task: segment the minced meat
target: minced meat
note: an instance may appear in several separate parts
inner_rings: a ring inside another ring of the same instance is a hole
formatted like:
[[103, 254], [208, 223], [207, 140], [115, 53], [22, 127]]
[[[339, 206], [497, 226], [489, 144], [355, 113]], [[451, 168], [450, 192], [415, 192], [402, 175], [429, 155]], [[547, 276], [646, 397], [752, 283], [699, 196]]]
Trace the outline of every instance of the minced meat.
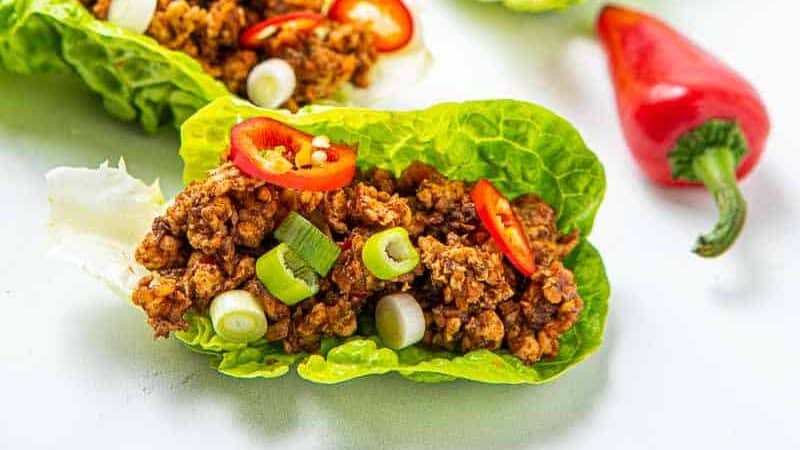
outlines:
[[[339, 23], [325, 19], [313, 32], [284, 28], [265, 40], [263, 46], [257, 49], [244, 49], [239, 46], [240, 35], [247, 27], [275, 16], [298, 11], [322, 12], [324, 0], [159, 0], [155, 14], [146, 33], [167, 48], [185, 53], [198, 61], [207, 73], [223, 82], [231, 92], [246, 97], [246, 81], [251, 69], [260, 62], [272, 58], [283, 58], [293, 67], [297, 80], [297, 86], [293, 95], [283, 106], [292, 110], [319, 100], [332, 97], [348, 82], [357, 87], [366, 87], [369, 83], [369, 72], [379, 56], [375, 46], [373, 33], [360, 23]], [[105, 20], [108, 15], [110, 0], [80, 0], [98, 18]]]
[[[375, 303], [384, 294], [406, 291], [415, 297], [424, 311], [426, 331], [421, 344], [429, 347], [464, 352], [479, 349], [506, 349], [526, 363], [557, 356], [560, 336], [574, 326], [583, 307], [572, 272], [560, 262], [577, 244], [578, 234], [559, 234], [554, 210], [541, 199], [527, 194], [512, 202], [535, 250], [538, 270], [528, 279], [514, 270], [480, 222], [471, 199], [469, 183], [446, 179], [430, 166], [414, 163], [397, 179], [387, 171], [373, 170], [360, 175], [350, 186], [324, 193], [287, 190], [247, 176], [227, 162], [202, 181], [194, 182], [179, 194], [163, 216], [157, 218], [136, 251], [136, 261], [154, 272], [141, 280], [132, 298], [145, 311], [158, 337], [188, 327], [182, 316], [191, 309], [204, 313], [213, 297], [226, 290], [247, 289], [263, 306], [268, 322], [267, 341], [281, 342], [287, 352], [317, 352], [324, 337], [347, 337], [358, 333], [358, 314], [373, 312]], [[276, 245], [271, 233], [292, 210], [304, 215], [343, 249], [327, 277], [321, 278], [317, 296], [290, 307], [270, 295], [255, 275], [255, 259]], [[422, 260], [415, 270], [388, 282], [374, 277], [363, 264], [360, 251], [371, 234], [397, 225], [408, 228]]]

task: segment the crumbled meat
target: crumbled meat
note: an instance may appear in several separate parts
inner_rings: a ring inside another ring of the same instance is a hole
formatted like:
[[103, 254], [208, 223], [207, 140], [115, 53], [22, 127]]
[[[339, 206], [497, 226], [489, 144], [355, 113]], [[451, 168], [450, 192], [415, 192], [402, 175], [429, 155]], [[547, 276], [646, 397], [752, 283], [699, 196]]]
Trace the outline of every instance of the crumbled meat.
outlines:
[[[407, 199], [359, 181], [355, 186], [327, 193], [322, 199], [321, 206], [327, 223], [336, 233], [343, 234], [348, 231], [348, 220], [363, 226], [375, 226], [385, 228], [400, 226], [407, 227], [412, 223], [412, 212]], [[389, 183], [384, 179], [383, 187], [388, 189]]]
[[193, 207], [190, 211], [188, 221], [187, 239], [192, 247], [197, 249], [208, 255], [213, 255], [225, 246], [230, 247], [233, 243], [233, 237], [229, 231], [229, 226], [234, 216], [234, 208], [231, 199], [226, 196], [213, 198], [207, 203]]
[[210, 6], [208, 13], [208, 25], [205, 31], [205, 41], [210, 50], [216, 51], [218, 47], [235, 47], [238, 43], [242, 31], [246, 23], [244, 10], [238, 4], [238, 0], [215, 0]]
[[431, 236], [420, 237], [418, 243], [422, 263], [428, 271], [433, 284], [442, 288], [443, 303], [447, 304], [454, 303], [458, 310], [466, 313], [477, 309], [494, 308], [497, 304], [511, 297], [514, 293], [504, 276], [503, 257], [501, 253], [485, 251], [479, 248], [463, 245], [456, 236], [451, 234], [446, 245]]
[[271, 187], [261, 186], [254, 192], [234, 192], [234, 200], [238, 208], [237, 219], [234, 226], [233, 235], [235, 244], [252, 248], [259, 247], [267, 234], [273, 231], [275, 227], [275, 216], [278, 209], [278, 202], [273, 201], [278, 195]]
[[[290, 12], [299, 11], [322, 11], [325, 1], [323, 0], [262, 0], [261, 3], [264, 3], [264, 8], [273, 15], [285, 14]], [[253, 3], [259, 3], [257, 1]]]
[[562, 262], [556, 261], [548, 267], [541, 268], [533, 277], [530, 286], [523, 295], [523, 300], [529, 300], [535, 305], [546, 302], [558, 306], [550, 321], [544, 324], [541, 328], [545, 330], [551, 330], [558, 334], [565, 332], [576, 322], [583, 307], [583, 302], [579, 295], [573, 273], [563, 266]]
[[[207, 70], [211, 67], [203, 60], [201, 52], [203, 47], [200, 43], [200, 37], [209, 23], [208, 11], [201, 6], [195, 5], [185, 0], [159, 0], [156, 11], [148, 29], [147, 33], [162, 45], [169, 49], [181, 51], [198, 60]], [[214, 44], [214, 49], [219, 47]]]
[[441, 240], [451, 233], [463, 234], [475, 231], [479, 226], [479, 221], [476, 210], [471, 198], [469, 186], [462, 181], [444, 179], [435, 172], [436, 176], [426, 176], [425, 169], [419, 167], [413, 172], [406, 172], [408, 177], [423, 177], [416, 191], [415, 199], [418, 212], [416, 217], [425, 232], [436, 235]]
[[375, 187], [379, 191], [390, 194], [394, 194], [396, 190], [396, 181], [394, 175], [388, 170], [377, 168], [369, 169], [365, 174], [364, 179], [366, 183]]
[[231, 270], [226, 270], [215, 258], [206, 256], [200, 252], [196, 252], [190, 259], [186, 275], [188, 279], [188, 288], [194, 299], [196, 307], [204, 311], [212, 299], [219, 293], [237, 288], [249, 279], [255, 276], [255, 259], [249, 256], [237, 256]]
[[443, 213], [448, 213], [470, 202], [464, 199], [469, 196], [466, 184], [462, 181], [448, 180], [437, 178], [424, 180], [420, 185], [416, 193], [416, 198], [425, 210]]
[[150, 270], [156, 270], [178, 268], [186, 263], [185, 248], [182, 240], [170, 234], [166, 226], [163, 221], [157, 220], [153, 224], [152, 231], [147, 234], [143, 242], [137, 247], [135, 255], [136, 260], [146, 268]]
[[301, 307], [295, 309], [290, 330], [289, 337], [284, 342], [285, 349], [290, 353], [295, 353], [301, 351], [313, 352], [318, 351], [322, 336], [332, 336], [345, 337], [353, 335], [357, 328], [356, 310], [361, 307], [361, 302], [352, 303], [346, 299], [341, 299], [335, 303], [331, 305], [311, 300], [304, 302]]
[[268, 341], [279, 341], [284, 339], [288, 336], [291, 317], [291, 313], [290, 308], [274, 297], [266, 290], [261, 282], [255, 279], [251, 279], [245, 284], [243, 288], [252, 294], [263, 306], [268, 322], [268, 326], [267, 333], [265, 337]]
[[357, 320], [355, 312], [350, 301], [346, 299], [341, 299], [333, 305], [326, 306], [328, 319], [327, 328], [322, 331], [327, 335], [345, 337], [353, 335], [356, 331], [357, 325]]
[[90, 9], [92, 13], [98, 18], [102, 20], [107, 19], [110, 6], [112, 0], [80, 0], [86, 7]]
[[368, 72], [377, 60], [377, 54], [372, 33], [358, 24], [342, 24], [326, 21], [313, 33], [299, 33], [295, 30], [283, 29], [271, 37], [266, 42], [266, 51], [269, 55], [283, 59], [291, 65], [297, 78], [297, 86], [293, 96], [285, 106], [293, 111], [318, 99], [333, 97], [348, 80], [358, 87], [366, 87], [369, 83]]
[[337, 233], [343, 234], [348, 231], [347, 219], [348, 213], [348, 196], [344, 190], [337, 190], [326, 194], [322, 205], [323, 211], [329, 226]]
[[[231, 92], [246, 97], [246, 80], [252, 68], [261, 61], [276, 57], [286, 60], [295, 70], [297, 85], [293, 96], [284, 106], [293, 110], [318, 100], [333, 97], [348, 81], [359, 88], [369, 85], [369, 72], [376, 62], [378, 55], [373, 34], [365, 24], [351, 23], [345, 24], [326, 20], [312, 32], [284, 27], [266, 40], [260, 49], [244, 49], [239, 46], [240, 36], [247, 27], [266, 19], [291, 12], [302, 11], [322, 12], [324, 0], [159, 0], [154, 16], [146, 33], [167, 48], [185, 53], [198, 61], [207, 73], [223, 82]], [[99, 19], [106, 20], [111, 0], [80, 0]]]
[[573, 274], [557, 260], [547, 267], [540, 267], [532, 278], [528, 287], [521, 295], [518, 301], [503, 302], [498, 309], [506, 328], [506, 341], [510, 351], [525, 362], [534, 362], [543, 357], [555, 358], [559, 349], [558, 337], [572, 327], [578, 319], [583, 307], [583, 302], [578, 293]]
[[257, 52], [250, 50], [238, 50], [231, 53], [222, 60], [222, 64], [218, 67], [205, 67], [213, 76], [222, 79], [229, 90], [240, 95], [245, 96], [247, 91], [247, 81], [250, 71], [259, 63], [259, 57]]
[[412, 214], [407, 199], [384, 192], [360, 182], [352, 190], [348, 204], [348, 210], [352, 219], [363, 225], [371, 226], [390, 227], [405, 226], [411, 222]]
[[[422, 307], [426, 326], [422, 344], [432, 348], [461, 352], [505, 348], [527, 364], [558, 355], [560, 337], [576, 324], [583, 307], [573, 274], [560, 262], [577, 243], [578, 234], [559, 235], [555, 213], [542, 199], [527, 195], [514, 200], [514, 207], [536, 251], [537, 271], [527, 278], [514, 269], [476, 217], [468, 183], [447, 180], [430, 166], [413, 163], [397, 181], [388, 171], [374, 170], [361, 174], [351, 186], [324, 193], [285, 189], [248, 177], [228, 162], [180, 193], [164, 215], [156, 219], [136, 251], [136, 259], [154, 273], [143, 278], [133, 294], [134, 302], [143, 308], [158, 337], [188, 327], [182, 316], [190, 309], [204, 314], [213, 298], [226, 290], [245, 289], [261, 303], [268, 321], [267, 341], [280, 342], [290, 353], [318, 351], [324, 337], [347, 337], [357, 333], [359, 314], [370, 314], [383, 294], [410, 292]], [[342, 251], [329, 274], [320, 278], [316, 296], [289, 307], [270, 294], [255, 275], [256, 259], [275, 244], [271, 233], [292, 210], [300, 213], [335, 241]], [[408, 228], [422, 261], [414, 271], [392, 280], [379, 280], [364, 266], [361, 251], [370, 235], [397, 225]]]
[[431, 347], [438, 347], [450, 350], [456, 350], [461, 337], [461, 331], [464, 315], [452, 307], [446, 307], [440, 304], [424, 311], [424, 315], [426, 326], [426, 330], [422, 342]]
[[224, 290], [223, 286], [226, 284], [226, 275], [222, 267], [218, 264], [214, 258], [210, 258], [199, 252], [192, 256], [197, 255], [195, 263], [190, 265], [188, 271], [188, 280], [189, 290], [193, 295], [194, 300], [198, 305], [199, 308], [204, 309], [213, 297]]
[[281, 203], [284, 208], [289, 211], [297, 211], [307, 213], [313, 212], [318, 208], [325, 198], [325, 194], [321, 192], [304, 191], [300, 191], [289, 189], [282, 190], [280, 197]]
[[133, 303], [143, 308], [148, 317], [148, 323], [154, 328], [156, 337], [167, 337], [171, 331], [186, 330], [188, 325], [182, 318], [192, 305], [192, 300], [187, 294], [184, 284], [182, 271], [175, 271], [153, 275], [147, 275], [141, 279], [132, 296]]
[[532, 194], [526, 194], [517, 198], [512, 202], [512, 206], [523, 224], [534, 252], [537, 265], [548, 265], [554, 261], [563, 259], [567, 255], [578, 245], [580, 236], [578, 230], [563, 236], [558, 233], [556, 222], [556, 214], [552, 207], [538, 197]]
[[500, 348], [503, 340], [504, 332], [504, 327], [502, 322], [496, 313], [492, 310], [485, 310], [471, 317], [464, 327], [464, 334], [461, 343], [461, 349], [466, 352], [477, 349], [487, 349], [494, 350]]
[[440, 180], [445, 178], [432, 166], [418, 161], [414, 161], [402, 172], [396, 183], [397, 189], [404, 194], [413, 196], [424, 181], [431, 179], [436, 180]]

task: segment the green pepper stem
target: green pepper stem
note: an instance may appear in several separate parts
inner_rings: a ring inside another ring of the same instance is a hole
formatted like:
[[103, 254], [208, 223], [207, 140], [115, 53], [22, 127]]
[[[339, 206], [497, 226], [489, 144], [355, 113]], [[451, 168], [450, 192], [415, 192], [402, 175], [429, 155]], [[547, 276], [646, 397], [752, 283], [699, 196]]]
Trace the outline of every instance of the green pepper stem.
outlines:
[[719, 214], [718, 222], [710, 233], [700, 236], [693, 251], [703, 257], [715, 257], [720, 255], [730, 248], [737, 238], [745, 223], [747, 212], [747, 204], [737, 184], [736, 175], [737, 159], [733, 151], [727, 147], [714, 147], [706, 150], [695, 157], [692, 163], [695, 174], [705, 185], [712, 195], [716, 203]]

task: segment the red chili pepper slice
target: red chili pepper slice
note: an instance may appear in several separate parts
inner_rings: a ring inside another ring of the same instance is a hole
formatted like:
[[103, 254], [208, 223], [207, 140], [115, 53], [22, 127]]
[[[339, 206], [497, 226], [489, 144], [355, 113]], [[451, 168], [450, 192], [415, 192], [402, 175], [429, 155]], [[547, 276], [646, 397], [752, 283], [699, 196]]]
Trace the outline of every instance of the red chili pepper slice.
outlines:
[[376, 49], [381, 52], [388, 52], [400, 49], [405, 46], [411, 41], [414, 31], [413, 19], [411, 13], [401, 0], [336, 0], [331, 7], [328, 14], [331, 19], [344, 23], [358, 21], [371, 23], [372, 30], [376, 35]]
[[284, 28], [290, 28], [302, 31], [311, 30], [317, 26], [324, 18], [322, 15], [311, 12], [295, 12], [272, 17], [251, 26], [244, 31], [240, 37], [240, 46], [247, 48], [256, 48], [265, 40]]
[[520, 221], [508, 200], [487, 179], [482, 179], [476, 183], [471, 193], [471, 196], [477, 212], [483, 224], [487, 229], [494, 240], [511, 263], [524, 275], [530, 277], [535, 271], [535, 258], [526, 233]]
[[652, 16], [620, 6], [605, 6], [597, 21], [597, 33], [606, 51], [615, 88], [620, 121], [631, 151], [645, 174], [653, 181], [669, 185], [704, 184], [713, 195], [719, 210], [719, 220], [714, 230], [699, 239], [694, 251], [701, 256], [710, 257], [721, 255], [734, 243], [745, 222], [747, 205], [735, 181], [747, 175], [761, 158], [770, 127], [770, 122], [766, 108], [756, 90], [741, 76], [662, 21]]
[[[231, 132], [230, 160], [244, 173], [282, 187], [308, 191], [328, 191], [340, 188], [350, 184], [356, 172], [356, 151], [348, 146], [332, 144], [326, 149], [313, 148], [312, 144], [313, 136], [270, 118], [252, 118], [235, 126]], [[320, 164], [311, 164], [311, 153], [324, 151], [326, 160]], [[297, 161], [302, 158], [309, 161]]]

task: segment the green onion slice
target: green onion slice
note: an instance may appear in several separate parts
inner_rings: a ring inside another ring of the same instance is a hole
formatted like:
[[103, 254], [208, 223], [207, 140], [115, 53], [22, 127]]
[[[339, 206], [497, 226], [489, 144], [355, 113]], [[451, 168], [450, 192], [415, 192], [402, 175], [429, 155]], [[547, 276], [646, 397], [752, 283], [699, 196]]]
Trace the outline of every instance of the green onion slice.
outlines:
[[372, 235], [365, 244], [362, 250], [362, 259], [366, 267], [375, 277], [385, 280], [391, 280], [399, 276], [414, 270], [419, 263], [420, 257], [410, 240], [406, 229], [399, 227], [395, 227]]
[[211, 302], [209, 313], [215, 332], [223, 339], [234, 342], [251, 342], [259, 339], [264, 336], [267, 330], [267, 320], [262, 307], [252, 294], [243, 290], [230, 290], [217, 295]]
[[318, 277], [299, 255], [292, 251], [287, 244], [282, 243], [259, 258], [256, 264], [256, 275], [271, 294], [286, 304], [291, 306], [311, 297], [319, 291]]
[[311, 267], [322, 276], [326, 276], [341, 253], [340, 248], [320, 230], [298, 213], [292, 211], [274, 233], [278, 240], [285, 243]]
[[382, 297], [376, 305], [376, 325], [380, 338], [385, 345], [396, 350], [402, 349], [422, 340], [425, 332], [425, 321], [422, 309], [414, 297], [406, 293], [397, 293]]

